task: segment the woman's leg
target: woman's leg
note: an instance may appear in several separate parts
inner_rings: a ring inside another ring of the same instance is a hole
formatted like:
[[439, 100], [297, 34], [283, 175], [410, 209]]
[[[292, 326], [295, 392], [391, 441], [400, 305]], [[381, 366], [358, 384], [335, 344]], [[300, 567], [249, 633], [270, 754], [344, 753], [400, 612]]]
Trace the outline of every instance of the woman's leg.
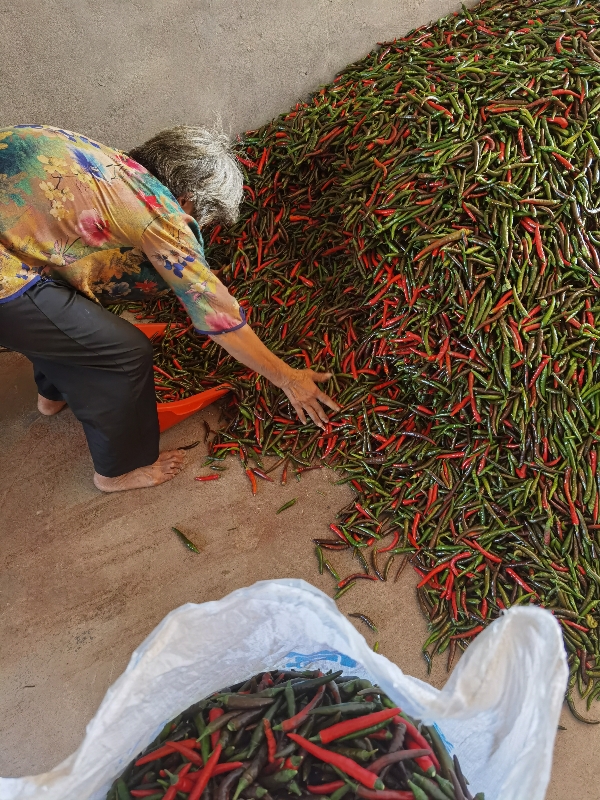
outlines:
[[0, 305], [0, 343], [23, 353], [34, 362], [37, 375], [43, 377], [40, 395], [54, 401], [60, 395], [83, 425], [94, 464], [96, 485], [105, 492], [156, 485], [174, 477], [182, 468], [183, 453], [175, 450], [158, 456], [159, 429], [153, 385], [152, 350], [150, 343], [135, 327], [79, 294], [69, 286], [51, 281], [41, 281], [20, 297]]
[[44, 416], [53, 416], [66, 406], [66, 402], [62, 395], [45, 375], [34, 359], [33, 363], [34, 373], [34, 377], [38, 390], [38, 409]]

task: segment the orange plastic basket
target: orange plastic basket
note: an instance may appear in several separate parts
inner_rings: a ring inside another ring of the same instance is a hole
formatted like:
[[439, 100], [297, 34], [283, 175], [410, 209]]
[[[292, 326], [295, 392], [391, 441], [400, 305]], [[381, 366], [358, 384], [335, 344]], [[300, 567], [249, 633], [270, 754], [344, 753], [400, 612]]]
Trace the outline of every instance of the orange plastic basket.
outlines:
[[[162, 432], [216, 401], [228, 393], [230, 386], [222, 385], [196, 394], [182, 400], [165, 403], [157, 403], [157, 407], [160, 431]], [[167, 323], [148, 323], [146, 324], [136, 324], [137, 328], [149, 338], [164, 333], [167, 327]], [[180, 325], [174, 327], [184, 327]]]

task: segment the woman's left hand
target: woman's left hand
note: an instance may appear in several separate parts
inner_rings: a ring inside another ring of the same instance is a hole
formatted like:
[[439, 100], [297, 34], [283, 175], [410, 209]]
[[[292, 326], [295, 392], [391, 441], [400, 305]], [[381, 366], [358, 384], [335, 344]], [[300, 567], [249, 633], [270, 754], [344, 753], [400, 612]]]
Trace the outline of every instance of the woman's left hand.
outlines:
[[334, 411], [338, 411], [341, 407], [318, 387], [316, 383], [328, 381], [332, 377], [331, 373], [318, 373], [309, 369], [299, 370], [291, 369], [279, 386], [285, 393], [302, 423], [306, 423], [306, 413], [318, 427], [324, 428], [328, 421], [328, 417], [321, 404], [322, 403]]

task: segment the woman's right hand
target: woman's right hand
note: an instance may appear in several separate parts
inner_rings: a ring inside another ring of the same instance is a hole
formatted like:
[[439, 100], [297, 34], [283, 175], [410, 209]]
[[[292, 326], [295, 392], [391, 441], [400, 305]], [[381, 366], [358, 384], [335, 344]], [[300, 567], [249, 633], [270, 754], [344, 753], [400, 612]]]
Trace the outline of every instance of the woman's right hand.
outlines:
[[279, 383], [280, 388], [284, 391], [302, 423], [306, 423], [306, 413], [318, 427], [324, 428], [328, 421], [328, 417], [321, 403], [327, 406], [334, 411], [338, 411], [341, 407], [317, 386], [318, 382], [326, 382], [332, 377], [331, 373], [319, 373], [310, 369], [298, 370], [290, 368], [283, 382]]

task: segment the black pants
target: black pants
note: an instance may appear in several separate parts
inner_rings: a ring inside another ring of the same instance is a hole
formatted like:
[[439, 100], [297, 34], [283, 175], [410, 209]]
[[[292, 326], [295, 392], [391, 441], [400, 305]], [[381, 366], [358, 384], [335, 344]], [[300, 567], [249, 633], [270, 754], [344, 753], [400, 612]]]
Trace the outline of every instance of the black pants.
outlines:
[[33, 362], [35, 379], [40, 395], [51, 400], [65, 400], [84, 429], [96, 472], [104, 477], [116, 477], [139, 467], [153, 463], [158, 457], [159, 429], [153, 381], [152, 348], [147, 338], [133, 326], [80, 294], [70, 286], [50, 280], [43, 279], [25, 293], [0, 305], [0, 344], [25, 355]]

